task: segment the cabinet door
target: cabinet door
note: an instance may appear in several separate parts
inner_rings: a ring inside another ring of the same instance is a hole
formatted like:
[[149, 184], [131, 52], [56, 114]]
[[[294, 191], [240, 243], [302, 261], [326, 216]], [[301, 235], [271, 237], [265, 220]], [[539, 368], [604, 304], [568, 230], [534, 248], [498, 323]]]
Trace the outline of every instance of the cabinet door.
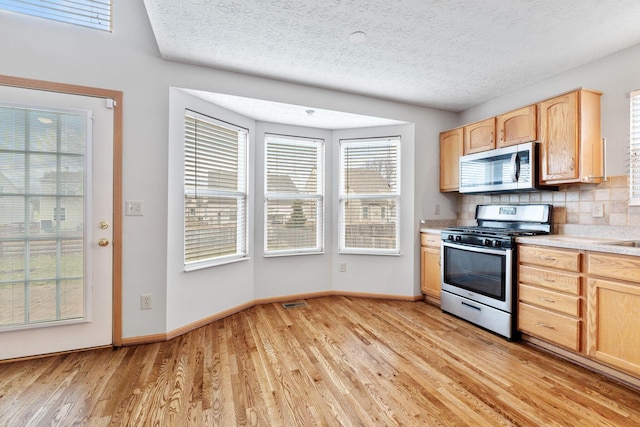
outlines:
[[463, 151], [463, 129], [460, 128], [445, 132], [440, 134], [440, 192], [457, 191], [459, 187], [459, 159]]
[[493, 117], [465, 126], [464, 127], [464, 155], [490, 150], [495, 148], [495, 118]]
[[541, 152], [541, 182], [572, 182], [579, 179], [579, 145], [578, 122], [578, 92], [572, 92], [540, 103], [538, 107], [539, 113]]
[[496, 145], [499, 148], [526, 142], [537, 140], [537, 134], [536, 105], [532, 105], [504, 114], [497, 116], [496, 121], [496, 126], [498, 137]]
[[636, 375], [640, 375], [640, 285], [590, 278], [588, 284], [588, 320], [587, 327], [588, 351], [589, 355], [607, 364], [620, 368]]
[[438, 301], [440, 300], [441, 281], [440, 266], [440, 248], [422, 247], [421, 250], [421, 265], [422, 269], [421, 273], [422, 277], [421, 289], [424, 294]]

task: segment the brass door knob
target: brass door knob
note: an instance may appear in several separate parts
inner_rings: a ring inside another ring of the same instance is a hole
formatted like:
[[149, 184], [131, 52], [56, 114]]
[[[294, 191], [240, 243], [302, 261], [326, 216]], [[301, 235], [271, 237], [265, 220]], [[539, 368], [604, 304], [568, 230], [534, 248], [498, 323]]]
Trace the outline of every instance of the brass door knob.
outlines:
[[109, 227], [109, 223], [105, 221], [101, 221], [99, 224], [99, 228], [102, 229], [107, 229]]
[[105, 247], [109, 245], [109, 240], [105, 238], [102, 238], [98, 240], [98, 245], [102, 247]]

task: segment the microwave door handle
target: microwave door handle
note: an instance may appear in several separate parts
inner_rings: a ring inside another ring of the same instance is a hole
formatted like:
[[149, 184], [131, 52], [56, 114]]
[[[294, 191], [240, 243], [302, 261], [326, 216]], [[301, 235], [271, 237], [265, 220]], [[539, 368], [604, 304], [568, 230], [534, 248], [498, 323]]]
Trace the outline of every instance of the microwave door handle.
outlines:
[[511, 159], [511, 176], [512, 182], [518, 182], [520, 174], [520, 158], [517, 152], [512, 154]]

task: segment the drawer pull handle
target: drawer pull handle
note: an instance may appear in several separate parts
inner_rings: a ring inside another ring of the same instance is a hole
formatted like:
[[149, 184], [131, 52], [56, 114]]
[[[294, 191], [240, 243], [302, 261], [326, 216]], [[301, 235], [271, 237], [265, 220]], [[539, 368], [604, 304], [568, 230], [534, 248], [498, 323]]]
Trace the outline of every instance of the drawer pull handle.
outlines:
[[556, 330], [554, 329], [556, 328], [550, 325], [548, 325], [542, 322], [538, 322], [537, 325], [545, 328], [552, 329]]
[[554, 257], [544, 256], [539, 257], [543, 260], [550, 261], [556, 261], [556, 258]]
[[544, 277], [540, 277], [539, 275], [538, 279], [542, 280], [540, 281], [552, 282], [550, 283], [555, 283], [555, 280], [553, 279], [548, 278]]
[[542, 297], [538, 297], [539, 300], [551, 303], [555, 303], [555, 300], [553, 300], [546, 298]]

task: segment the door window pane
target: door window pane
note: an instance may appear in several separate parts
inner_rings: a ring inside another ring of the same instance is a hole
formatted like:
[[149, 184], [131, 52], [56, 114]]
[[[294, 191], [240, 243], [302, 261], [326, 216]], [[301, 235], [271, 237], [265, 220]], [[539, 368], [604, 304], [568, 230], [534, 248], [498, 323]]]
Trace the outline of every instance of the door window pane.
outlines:
[[0, 105], [0, 191], [0, 328], [39, 323], [84, 318], [84, 224], [85, 148], [87, 136], [87, 113], [48, 109], [34, 109]]

